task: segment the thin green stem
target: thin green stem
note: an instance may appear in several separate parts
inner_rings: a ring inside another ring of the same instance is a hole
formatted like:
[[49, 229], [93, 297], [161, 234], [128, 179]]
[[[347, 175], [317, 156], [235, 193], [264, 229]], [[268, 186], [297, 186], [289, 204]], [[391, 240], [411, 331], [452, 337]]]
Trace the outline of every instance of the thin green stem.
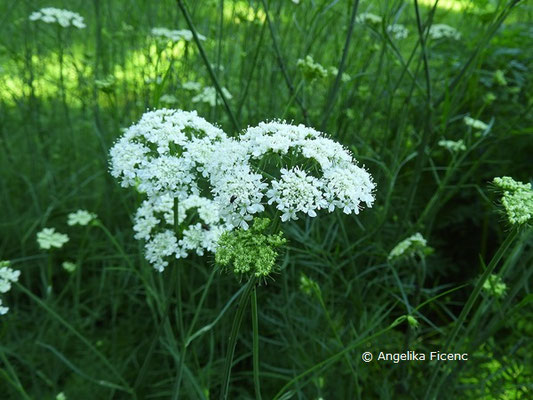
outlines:
[[343, 72], [344, 72], [345, 64], [347, 58], [351, 40], [353, 30], [355, 23], [359, 0], [354, 0], [350, 22], [348, 29], [343, 51], [342, 56], [338, 68], [338, 72], [328, 97], [324, 114], [321, 125], [321, 129], [324, 130], [327, 122], [332, 111], [334, 107], [336, 98], [339, 90]]
[[215, 86], [216, 90], [221, 97], [228, 115], [233, 125], [236, 132], [240, 131], [240, 127], [238, 122], [234, 114], [229, 105], [229, 103], [224, 94], [218, 80], [208, 59], [204, 49], [201, 43], [189, 13], [185, 5], [182, 0], [177, 0], [178, 6], [182, 12], [189, 28], [193, 34], [194, 39], [199, 51], [213, 83]]
[[114, 384], [114, 387], [131, 394], [136, 398], [135, 391], [130, 387], [129, 387], [127, 382], [108, 359], [87, 339], [82, 335], [69, 323], [58, 314], [44, 302], [36, 296], [29, 290], [17, 281], [15, 284], [18, 290], [20, 290], [24, 293], [31, 299], [34, 301], [54, 318], [82, 342], [89, 350], [95, 354], [109, 370], [123, 385]]
[[[284, 62], [278, 42], [277, 36], [273, 25], [271, 19], [268, 7], [266, 0], [261, 0], [265, 11], [266, 19], [268, 24], [277, 61], [287, 86], [289, 90], [290, 95], [293, 96], [295, 92], [295, 89]], [[309, 119], [307, 110], [304, 105], [301, 99], [296, 96], [295, 99], [297, 103], [300, 107], [306, 124], [309, 125]]]
[[[479, 279], [454, 325], [453, 329], [444, 346], [441, 350], [443, 352], [447, 352], [450, 346], [454, 341], [457, 335], [465, 322], [466, 319], [479, 295], [486, 280], [493, 271], [502, 257], [519, 233], [519, 227], [514, 227], [491, 260], [489, 264]], [[440, 370], [440, 365], [443, 363], [436, 363], [424, 399], [434, 399], [439, 392], [440, 388], [446, 376], [444, 373], [438, 384], [434, 385], [435, 381]]]
[[291, 386], [306, 376], [320, 369], [337, 361], [346, 354], [363, 344], [369, 342], [378, 337], [391, 330], [405, 320], [405, 315], [395, 320], [392, 324], [372, 335], [363, 338], [353, 343], [345, 348], [341, 351], [320, 362], [292, 379], [280, 389], [273, 399], [274, 400], [279, 400]]
[[251, 311], [252, 315], [253, 335], [253, 372], [254, 384], [256, 400], [261, 400], [260, 378], [259, 357], [259, 331], [258, 322], [257, 299], [256, 286], [254, 286], [252, 290], [251, 299]]
[[227, 351], [222, 384], [221, 400], [228, 400], [231, 371], [239, 329], [243, 319], [245, 307], [249, 300], [253, 289], [258, 279], [254, 276], [249, 279], [249, 280], [242, 295], [237, 307], [238, 307], [234, 318]]

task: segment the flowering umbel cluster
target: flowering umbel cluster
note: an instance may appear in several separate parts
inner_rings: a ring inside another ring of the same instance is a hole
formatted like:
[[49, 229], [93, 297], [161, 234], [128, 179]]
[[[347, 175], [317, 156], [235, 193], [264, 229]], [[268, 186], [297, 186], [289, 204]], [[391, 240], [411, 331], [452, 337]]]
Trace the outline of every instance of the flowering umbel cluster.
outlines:
[[86, 27], [83, 17], [77, 13], [68, 10], [55, 8], [51, 7], [46, 7], [32, 13], [29, 18], [32, 21], [41, 21], [47, 23], [56, 23], [63, 27], [68, 27], [72, 26], [78, 29], [82, 29]]
[[[340, 209], [347, 214], [358, 214], [363, 205], [372, 206], [375, 185], [369, 173], [357, 164], [348, 150], [314, 129], [301, 125], [293, 125], [280, 121], [264, 122], [255, 127], [249, 127], [237, 138], [228, 137], [222, 130], [199, 117], [196, 113], [179, 110], [164, 109], [145, 113], [139, 122], [129, 127], [111, 149], [111, 174], [118, 179], [124, 187], [132, 187], [149, 197], [140, 206], [135, 216], [135, 238], [145, 241], [145, 256], [157, 270], [162, 271], [172, 258], [183, 258], [194, 252], [199, 255], [209, 252], [216, 253], [221, 235], [238, 228], [244, 232], [250, 228], [251, 221], [270, 209], [283, 222], [304, 216], [315, 217], [319, 211]], [[254, 273], [261, 275], [268, 270], [265, 263], [261, 268], [257, 267]], [[236, 272], [247, 272], [244, 267], [236, 267]], [[252, 231], [258, 234], [259, 225]]]

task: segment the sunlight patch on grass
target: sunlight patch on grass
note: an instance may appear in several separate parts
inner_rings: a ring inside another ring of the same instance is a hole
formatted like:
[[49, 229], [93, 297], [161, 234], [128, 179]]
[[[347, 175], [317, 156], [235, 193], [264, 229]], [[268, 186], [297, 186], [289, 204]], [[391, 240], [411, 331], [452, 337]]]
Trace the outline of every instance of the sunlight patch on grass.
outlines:
[[[474, 6], [471, 1], [451, 0], [439, 0], [437, 7], [443, 9], [459, 12], [459, 11], [463, 11]], [[435, 5], [435, 0], [419, 0], [419, 3], [425, 6], [431, 7]]]
[[230, 6], [225, 6], [223, 13], [225, 19], [236, 24], [240, 24], [244, 22], [259, 22], [263, 23], [266, 19], [266, 15], [263, 9], [259, 7], [255, 9], [251, 7], [248, 1], [244, 1], [240, 0], [242, 1], [237, 1]]

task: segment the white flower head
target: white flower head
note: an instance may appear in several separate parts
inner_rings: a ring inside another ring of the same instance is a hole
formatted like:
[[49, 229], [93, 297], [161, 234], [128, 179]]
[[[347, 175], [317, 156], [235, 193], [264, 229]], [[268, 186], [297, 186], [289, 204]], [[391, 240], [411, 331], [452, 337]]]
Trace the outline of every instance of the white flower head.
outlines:
[[387, 31], [394, 39], [399, 40], [407, 38], [409, 31], [404, 25], [400, 24], [392, 24], [388, 26], [387, 27]]
[[419, 233], [415, 233], [415, 234], [405, 239], [397, 244], [390, 252], [388, 256], [388, 260], [391, 261], [411, 256], [415, 254], [422, 254], [426, 253], [429, 249], [426, 239]]
[[55, 231], [55, 228], [44, 228], [43, 230], [37, 233], [37, 240], [39, 245], [41, 249], [45, 249], [47, 250], [53, 247], [57, 248], [61, 248], [63, 245], [69, 241], [68, 235], [60, 233]]
[[461, 139], [457, 141], [447, 140], [443, 140], [438, 141], [438, 145], [448, 150], [452, 153], [455, 153], [466, 150], [466, 146], [463, 140]]
[[168, 193], [175, 197], [186, 197], [190, 194], [198, 194], [197, 179], [205, 169], [205, 164], [214, 154], [218, 143], [227, 136], [224, 132], [201, 118], [194, 112], [190, 112], [179, 110], [164, 109], [145, 113], [139, 122], [129, 127], [113, 147], [110, 152], [111, 158], [111, 174], [120, 180], [123, 187], [136, 186], [138, 190], [152, 196]]
[[[256, 127], [248, 128], [241, 137], [241, 141], [248, 151], [251, 162], [260, 161], [270, 154], [278, 156], [284, 165], [286, 158], [295, 157], [299, 160], [303, 159], [303, 164], [294, 166], [281, 166], [281, 179], [272, 179], [266, 193], [270, 204], [276, 203], [276, 208], [283, 211], [282, 220], [298, 219], [297, 213], [302, 212], [312, 217], [316, 216], [316, 210], [327, 209], [331, 212], [336, 208], [340, 208], [347, 214], [358, 213], [362, 202], [371, 207], [374, 200], [373, 192], [376, 187], [367, 171], [357, 165], [350, 152], [340, 144], [327, 137], [322, 133], [303, 125], [292, 125], [278, 120], [266, 123], [261, 123]], [[304, 164], [310, 164], [313, 171], [308, 170]]]
[[70, 273], [74, 272], [77, 268], [77, 264], [72, 262], [66, 261], [62, 263], [62, 268], [66, 271]]
[[197, 92], [201, 90], [202, 88], [202, 84], [198, 82], [192, 81], [187, 81], [182, 84], [182, 88], [189, 91], [193, 91]]
[[448, 25], [444, 24], [435, 24], [430, 26], [429, 31], [429, 37], [434, 40], [444, 39], [449, 38], [447, 39], [460, 40], [462, 35], [454, 28]]
[[[204, 255], [204, 251], [215, 252], [218, 239], [223, 232], [230, 228], [223, 222], [216, 203], [204, 197], [192, 195], [178, 202], [178, 225], [181, 232], [178, 239], [174, 232], [174, 200], [169, 194], [156, 197], [152, 197], [144, 201], [138, 209], [135, 218], [135, 239], [146, 241], [145, 250], [146, 259], [160, 272], [168, 265], [168, 261], [172, 258], [186, 258], [193, 251], [200, 255]], [[191, 224], [190, 221], [198, 221]]]
[[77, 225], [86, 226], [92, 221], [97, 218], [97, 215], [86, 210], [84, 210], [80, 209], [73, 213], [68, 214], [68, 219], [67, 224], [70, 226]]
[[277, 203], [276, 208], [282, 212], [281, 220], [286, 221], [291, 219], [298, 220], [297, 213], [301, 212], [312, 217], [317, 217], [316, 211], [324, 208], [327, 204], [322, 195], [322, 182], [318, 179], [295, 167], [291, 170], [281, 169], [281, 179], [272, 181], [272, 188], [266, 193], [269, 198], [268, 204]]
[[[202, 91], [190, 100], [194, 103], [206, 103], [214, 107], [217, 103], [216, 96], [217, 98], [217, 92], [215, 87], [207, 86], [209, 87], [204, 87]], [[231, 93], [224, 87], [221, 88], [224, 97], [229, 101], [232, 97]], [[220, 106], [222, 103], [222, 99], [218, 103]]]
[[[11, 289], [12, 283], [17, 282], [20, 276], [20, 271], [10, 268], [10, 261], [0, 261], [0, 293], [7, 293]], [[0, 315], [4, 315], [9, 311], [9, 307], [2, 306], [2, 299], [0, 299]]]
[[[183, 29], [185, 30], [170, 30], [166, 28], [160, 27], [154, 27], [151, 31], [151, 35], [156, 37], [165, 39], [173, 42], [177, 42], [182, 40], [187, 41], [193, 41], [193, 33], [189, 30]], [[197, 33], [198, 39], [205, 41], [206, 37], [202, 35]]]
[[466, 116], [463, 120], [466, 125], [471, 127], [477, 130], [483, 131], [487, 130], [489, 126], [485, 123], [482, 121]]
[[358, 14], [356, 18], [356, 22], [359, 23], [363, 24], [365, 23], [371, 25], [380, 25], [382, 22], [382, 18], [381, 16], [366, 12], [363, 13], [359, 14]]
[[78, 29], [82, 29], [86, 27], [83, 17], [79, 14], [68, 10], [55, 8], [51, 7], [47, 7], [34, 12], [30, 15], [29, 19], [32, 21], [41, 21], [47, 23], [56, 23], [63, 27], [68, 27], [72, 26]]

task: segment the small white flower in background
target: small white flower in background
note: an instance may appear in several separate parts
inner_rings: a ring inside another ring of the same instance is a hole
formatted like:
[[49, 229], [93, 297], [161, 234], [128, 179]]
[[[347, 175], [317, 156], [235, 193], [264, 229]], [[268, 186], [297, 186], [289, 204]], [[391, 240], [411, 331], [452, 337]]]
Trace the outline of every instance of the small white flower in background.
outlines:
[[463, 140], [461, 139], [457, 141], [447, 140], [439, 140], [438, 145], [448, 150], [453, 153], [454, 153], [467, 150]]
[[[11, 265], [9, 261], [0, 261], [0, 293], [7, 293], [11, 288], [13, 282], [17, 282], [20, 275], [20, 271], [11, 269], [10, 266]], [[4, 315], [9, 311], [9, 307], [2, 306], [2, 301], [0, 298], [0, 315]]]
[[67, 242], [69, 241], [68, 235], [56, 232], [54, 228], [44, 228], [43, 230], [37, 233], [37, 240], [39, 245], [41, 249], [49, 249], [53, 247], [60, 248]]
[[100, 79], [95, 79], [95, 85], [98, 89], [108, 93], [113, 91], [117, 82], [117, 80], [113, 75], [109, 75], [104, 78]]
[[62, 268], [66, 271], [70, 273], [74, 272], [77, 268], [77, 264], [76, 264], [72, 262], [66, 261], [62, 263]]
[[41, 21], [47, 23], [58, 23], [60, 26], [65, 27], [73, 26], [79, 29], [82, 29], [86, 27], [83, 17], [77, 13], [68, 10], [55, 8], [51, 7], [48, 7], [32, 13], [29, 18], [32, 21]]
[[408, 30], [404, 25], [400, 24], [392, 24], [387, 27], [387, 31], [393, 38], [398, 40], [405, 39], [408, 35], [409, 31]]
[[202, 88], [202, 87], [201, 83], [193, 81], [183, 82], [182, 87], [183, 89], [191, 91], [195, 91], [197, 92], [201, 90]]
[[68, 219], [67, 224], [70, 226], [77, 225], [86, 226], [92, 221], [97, 218], [97, 215], [86, 210], [81, 209], [73, 213], [68, 214]]
[[57, 400], [67, 400], [67, 399], [66, 395], [62, 392], [61, 392], [57, 394], [56, 399]]
[[503, 190], [503, 194], [501, 201], [509, 221], [512, 225], [519, 225], [527, 223], [533, 219], [533, 191], [530, 183], [527, 184], [517, 181], [510, 177], [505, 176], [503, 177], [496, 177], [493, 181], [494, 185]]
[[478, 130], [484, 131], [488, 129], [489, 126], [485, 123], [479, 120], [466, 116], [463, 120], [466, 125]]
[[[151, 32], [152, 36], [158, 37], [170, 40], [173, 42], [177, 42], [181, 40], [188, 41], [193, 40], [193, 33], [189, 30], [170, 30], [166, 28], [156, 27], [157, 28], [152, 28]], [[206, 37], [198, 33], [196, 34], [200, 40], [206, 40]]]
[[382, 18], [381, 16], [370, 13], [365, 12], [360, 14], [356, 17], [356, 22], [361, 23], [366, 23], [370, 25], [378, 25], [382, 23]]
[[454, 28], [448, 25], [444, 24], [435, 24], [430, 27], [428, 34], [431, 39], [436, 40], [447, 38], [457, 40], [461, 40], [461, 34]]
[[178, 101], [178, 100], [174, 95], [170, 94], [165, 94], [161, 96], [159, 100], [162, 104], [172, 105], [177, 103]]
[[163, 78], [160, 76], [158, 76], [154, 78], [146, 77], [145, 76], [144, 82], [147, 84], [152, 84], [154, 83], [158, 85], [162, 83], [163, 82]]
[[[199, 94], [192, 98], [192, 102], [196, 103], [201, 102], [206, 103], [212, 106], [216, 106], [216, 100], [217, 92], [215, 87], [209, 87], [204, 87], [202, 91]], [[231, 93], [224, 87], [221, 88], [222, 92], [227, 100], [233, 99]], [[222, 99], [218, 103], [220, 106], [222, 103]]]
[[405, 239], [397, 244], [390, 252], [388, 256], [388, 260], [391, 261], [410, 256], [416, 254], [423, 254], [427, 253], [430, 248], [427, 246], [427, 242], [425, 238], [419, 233], [415, 233], [415, 234]]

